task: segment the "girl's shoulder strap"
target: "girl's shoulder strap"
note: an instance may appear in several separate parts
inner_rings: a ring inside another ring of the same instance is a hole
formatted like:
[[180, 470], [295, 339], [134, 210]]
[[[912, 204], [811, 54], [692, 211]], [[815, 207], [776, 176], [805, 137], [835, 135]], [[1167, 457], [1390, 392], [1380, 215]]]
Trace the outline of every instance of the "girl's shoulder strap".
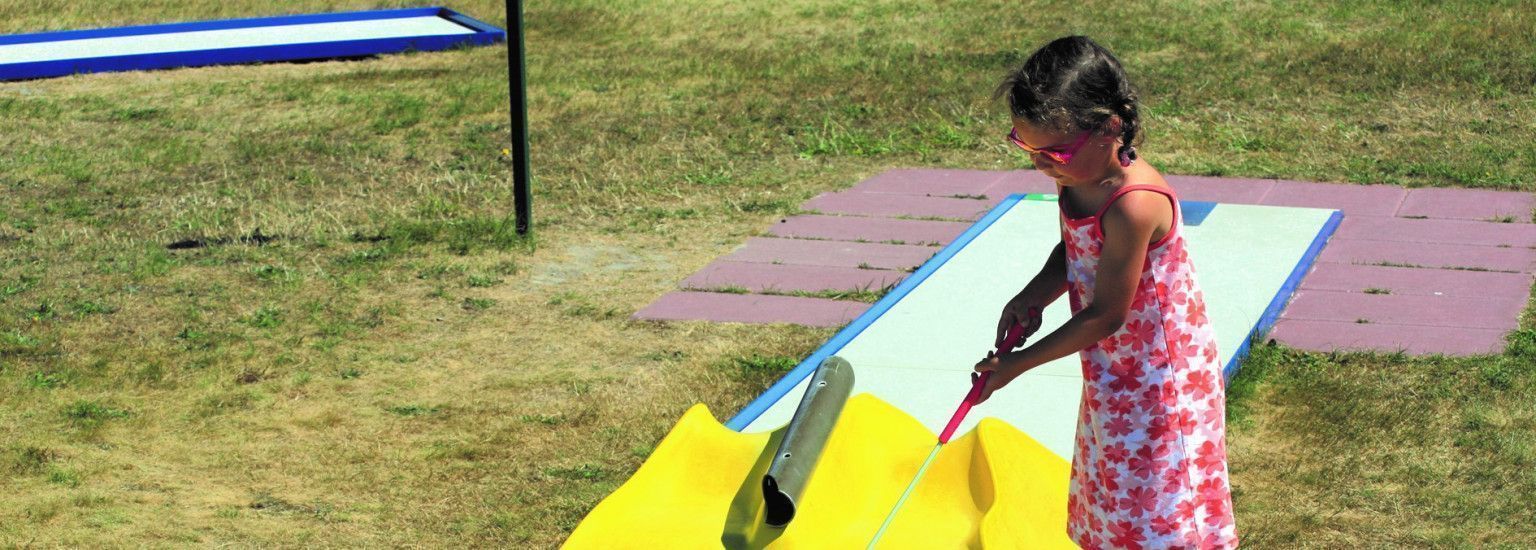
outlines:
[[1095, 218], [1101, 219], [1104, 214], [1120, 197], [1129, 192], [1139, 190], [1146, 190], [1156, 192], [1167, 196], [1177, 210], [1178, 199], [1171, 187], [1162, 186], [1147, 184], [1136, 184], [1132, 185], [1126, 185], [1117, 190], [1108, 198], [1100, 209], [1095, 215]]

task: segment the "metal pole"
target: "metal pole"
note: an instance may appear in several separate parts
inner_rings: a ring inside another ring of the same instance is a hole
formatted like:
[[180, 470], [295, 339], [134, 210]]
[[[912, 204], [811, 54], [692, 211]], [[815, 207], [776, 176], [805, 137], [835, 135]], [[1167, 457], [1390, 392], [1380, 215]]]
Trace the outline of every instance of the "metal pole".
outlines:
[[506, 0], [509, 33], [515, 28], [516, 41], [508, 40], [508, 62], [510, 97], [512, 154], [516, 218], [516, 230], [519, 235], [526, 235], [531, 227], [530, 180], [527, 140], [527, 111], [523, 22], [521, 0]]

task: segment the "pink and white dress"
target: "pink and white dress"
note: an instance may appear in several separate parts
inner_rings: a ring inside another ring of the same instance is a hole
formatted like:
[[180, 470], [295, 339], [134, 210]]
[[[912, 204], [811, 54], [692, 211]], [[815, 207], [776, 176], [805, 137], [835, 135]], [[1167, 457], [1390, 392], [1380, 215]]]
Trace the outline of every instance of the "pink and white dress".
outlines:
[[1103, 237], [1099, 219], [1113, 202], [1128, 192], [1143, 190], [1164, 194], [1174, 205], [1172, 229], [1159, 241], [1149, 245], [1138, 288], [1124, 327], [1080, 353], [1084, 382], [1068, 502], [1068, 534], [1082, 548], [1231, 548], [1237, 545], [1229, 486], [1224, 433], [1224, 381], [1210, 320], [1179, 228], [1182, 216], [1172, 190], [1150, 185], [1127, 185], [1114, 192], [1095, 216], [1074, 219], [1067, 214], [1065, 196], [1060, 200], [1071, 310], [1075, 314], [1092, 302]]

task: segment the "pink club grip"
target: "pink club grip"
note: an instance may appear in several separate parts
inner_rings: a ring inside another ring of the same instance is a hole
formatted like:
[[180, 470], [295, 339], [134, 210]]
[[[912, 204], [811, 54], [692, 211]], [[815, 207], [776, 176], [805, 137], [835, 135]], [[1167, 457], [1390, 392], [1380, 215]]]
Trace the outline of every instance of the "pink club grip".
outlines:
[[[987, 371], [979, 376], [968, 393], [939, 436], [940, 445], [947, 443], [970, 410], [975, 404], [992, 373]], [[1025, 329], [1024, 325], [1014, 324], [1008, 331], [1003, 341], [1003, 345], [998, 348], [999, 353], [1013, 350], [1023, 337], [1023, 333]], [[1032, 317], [1039, 315], [1038, 310], [1033, 308], [1029, 311]]]

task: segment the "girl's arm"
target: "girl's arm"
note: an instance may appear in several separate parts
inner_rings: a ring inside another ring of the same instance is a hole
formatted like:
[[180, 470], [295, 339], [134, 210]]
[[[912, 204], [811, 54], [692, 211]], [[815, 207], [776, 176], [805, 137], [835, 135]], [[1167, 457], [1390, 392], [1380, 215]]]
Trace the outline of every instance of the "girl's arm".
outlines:
[[994, 347], [1001, 346], [1008, 329], [1017, 324], [1025, 328], [1024, 336], [1031, 336], [1039, 327], [1038, 312], [1042, 311], [1067, 291], [1065, 243], [1059, 242], [1035, 276], [1028, 284], [1005, 305], [997, 327]]
[[1065, 251], [1065, 242], [1058, 242], [1041, 269], [1021, 293], [1039, 297], [1043, 306], [1052, 303], [1067, 291], [1067, 283]]
[[1108, 209], [1101, 221], [1105, 241], [1101, 249], [1097, 271], [1093, 301], [1055, 331], [1020, 351], [986, 359], [977, 365], [977, 371], [996, 371], [981, 394], [983, 400], [993, 391], [1032, 368], [1082, 350], [1115, 333], [1125, 322], [1142, 275], [1148, 244], [1159, 223], [1172, 217], [1171, 207], [1162, 195], [1151, 193], [1127, 193]]

